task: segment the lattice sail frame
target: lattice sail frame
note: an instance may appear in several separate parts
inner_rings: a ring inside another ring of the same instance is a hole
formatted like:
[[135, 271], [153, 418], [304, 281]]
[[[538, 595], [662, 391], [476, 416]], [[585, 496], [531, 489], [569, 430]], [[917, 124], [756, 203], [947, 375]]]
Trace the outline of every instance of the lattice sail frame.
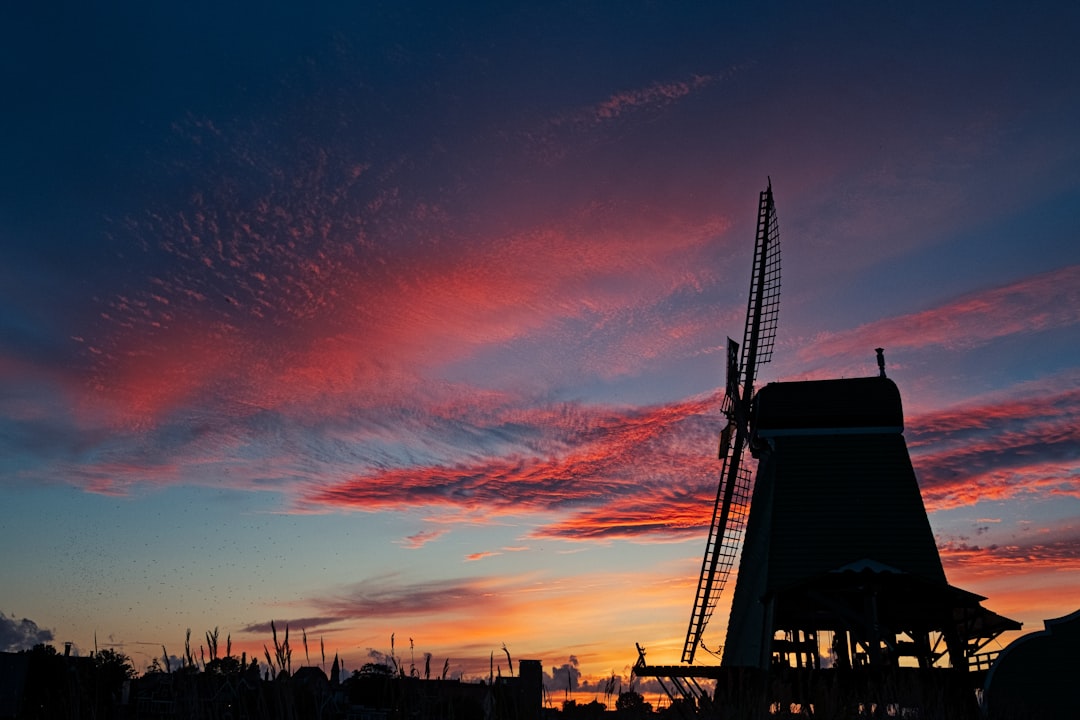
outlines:
[[[778, 223], [770, 185], [763, 193], [759, 208], [758, 235], [755, 245], [755, 253], [748, 304], [747, 317], [740, 368], [745, 369], [753, 362], [754, 373], [749, 379], [751, 386], [761, 365], [771, 361], [777, 327], [781, 281], [781, 260]], [[755, 324], [751, 319], [755, 311], [759, 313], [756, 346], [751, 336]], [[747, 404], [751, 400], [744, 395]]]
[[729, 422], [721, 434], [719, 454], [723, 464], [699, 581], [682, 656], [682, 662], [692, 663], [706, 626], [725, 587], [739, 553], [749, 507], [751, 472], [743, 463], [743, 452], [749, 432], [749, 412], [755, 378], [761, 365], [771, 360], [778, 318], [780, 284], [780, 252], [778, 223], [770, 182], [766, 190], [760, 193], [754, 257], [741, 357], [738, 344], [728, 338], [727, 382], [721, 410]]

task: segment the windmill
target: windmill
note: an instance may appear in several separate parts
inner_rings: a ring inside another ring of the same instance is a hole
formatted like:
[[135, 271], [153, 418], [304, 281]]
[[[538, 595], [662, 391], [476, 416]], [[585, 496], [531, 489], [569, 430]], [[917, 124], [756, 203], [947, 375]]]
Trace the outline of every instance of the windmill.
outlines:
[[[1020, 624], [981, 607], [982, 597], [948, 584], [906, 444], [900, 391], [886, 375], [883, 350], [877, 349], [877, 376], [771, 383], [754, 393], [759, 367], [771, 359], [776, 330], [780, 284], [779, 236], [771, 183], [759, 195], [757, 229], [743, 344], [728, 340], [725, 396], [721, 406], [726, 422], [720, 434], [721, 474], [680, 665], [649, 665], [639, 644], [635, 675], [654, 678], [687, 718], [723, 705], [754, 710], [775, 702], [877, 704], [885, 699], [918, 715], [937, 702], [952, 717], [973, 717], [974, 690], [992, 657], [984, 649], [1004, 632], [1020, 629]], [[694, 665], [707, 625], [738, 557], [739, 565], [720, 665]], [[746, 450], [758, 461], [752, 486]], [[697, 680], [717, 681], [712, 692]]]
[[755, 379], [760, 366], [771, 359], [778, 315], [780, 283], [780, 253], [778, 224], [770, 179], [766, 189], [760, 192], [754, 256], [741, 356], [738, 343], [728, 337], [726, 385], [722, 407], [727, 423], [720, 435], [719, 457], [723, 463], [693, 608], [682, 654], [683, 663], [693, 663], [697, 649], [702, 643], [702, 635], [728, 579], [738, 552], [749, 504], [750, 473], [743, 456], [749, 435], [749, 419]]

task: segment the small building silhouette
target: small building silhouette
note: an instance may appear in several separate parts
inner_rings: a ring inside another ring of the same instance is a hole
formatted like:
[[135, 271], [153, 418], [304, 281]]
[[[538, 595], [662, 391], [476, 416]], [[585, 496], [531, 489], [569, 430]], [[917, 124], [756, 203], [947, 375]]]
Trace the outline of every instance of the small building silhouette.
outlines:
[[1000, 654], [988, 673], [984, 690], [984, 702], [989, 720], [1021, 720], [1025, 718], [1038, 718], [1048, 720], [1063, 720], [1076, 717], [1079, 713], [1075, 686], [1080, 677], [1080, 660], [1077, 656], [1077, 649], [1080, 645], [1080, 609], [1066, 616], [1045, 621], [1045, 630], [1025, 635], [1010, 643]]

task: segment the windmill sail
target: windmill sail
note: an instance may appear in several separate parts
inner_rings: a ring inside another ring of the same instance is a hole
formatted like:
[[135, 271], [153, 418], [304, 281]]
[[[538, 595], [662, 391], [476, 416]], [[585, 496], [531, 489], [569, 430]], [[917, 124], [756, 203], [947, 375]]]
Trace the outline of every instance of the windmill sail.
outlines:
[[741, 366], [746, 375], [742, 400], [749, 406], [754, 380], [761, 365], [771, 360], [777, 325], [780, 287], [780, 251], [778, 222], [770, 184], [760, 195], [754, 259]]
[[749, 506], [750, 472], [743, 464], [743, 452], [748, 434], [749, 412], [757, 370], [771, 358], [777, 323], [780, 285], [780, 262], [778, 225], [770, 182], [767, 188], [760, 193], [754, 257], [741, 357], [738, 344], [729, 339], [728, 346], [727, 381], [722, 410], [728, 421], [720, 438], [721, 480], [719, 484], [694, 603], [682, 656], [682, 662], [692, 663], [706, 626], [725, 587], [739, 550]]

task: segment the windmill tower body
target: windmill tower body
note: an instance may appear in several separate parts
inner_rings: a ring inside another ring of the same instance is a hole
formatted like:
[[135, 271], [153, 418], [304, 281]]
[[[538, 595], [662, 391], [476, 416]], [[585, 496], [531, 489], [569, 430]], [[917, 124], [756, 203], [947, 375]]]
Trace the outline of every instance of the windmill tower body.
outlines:
[[[901, 399], [896, 385], [885, 376], [852, 379], [770, 384], [757, 393], [752, 444], [759, 466], [723, 654], [724, 665], [767, 668], [772, 659], [775, 633], [811, 635], [821, 631], [848, 632], [867, 648], [882, 647], [873, 637], [906, 632], [943, 631], [950, 622], [952, 607], [894, 607], [893, 597], [866, 595], [857, 588], [908, 586], [908, 595], [923, 587], [948, 588], [904, 438]], [[873, 599], [877, 610], [868, 617], [868, 599]]]

